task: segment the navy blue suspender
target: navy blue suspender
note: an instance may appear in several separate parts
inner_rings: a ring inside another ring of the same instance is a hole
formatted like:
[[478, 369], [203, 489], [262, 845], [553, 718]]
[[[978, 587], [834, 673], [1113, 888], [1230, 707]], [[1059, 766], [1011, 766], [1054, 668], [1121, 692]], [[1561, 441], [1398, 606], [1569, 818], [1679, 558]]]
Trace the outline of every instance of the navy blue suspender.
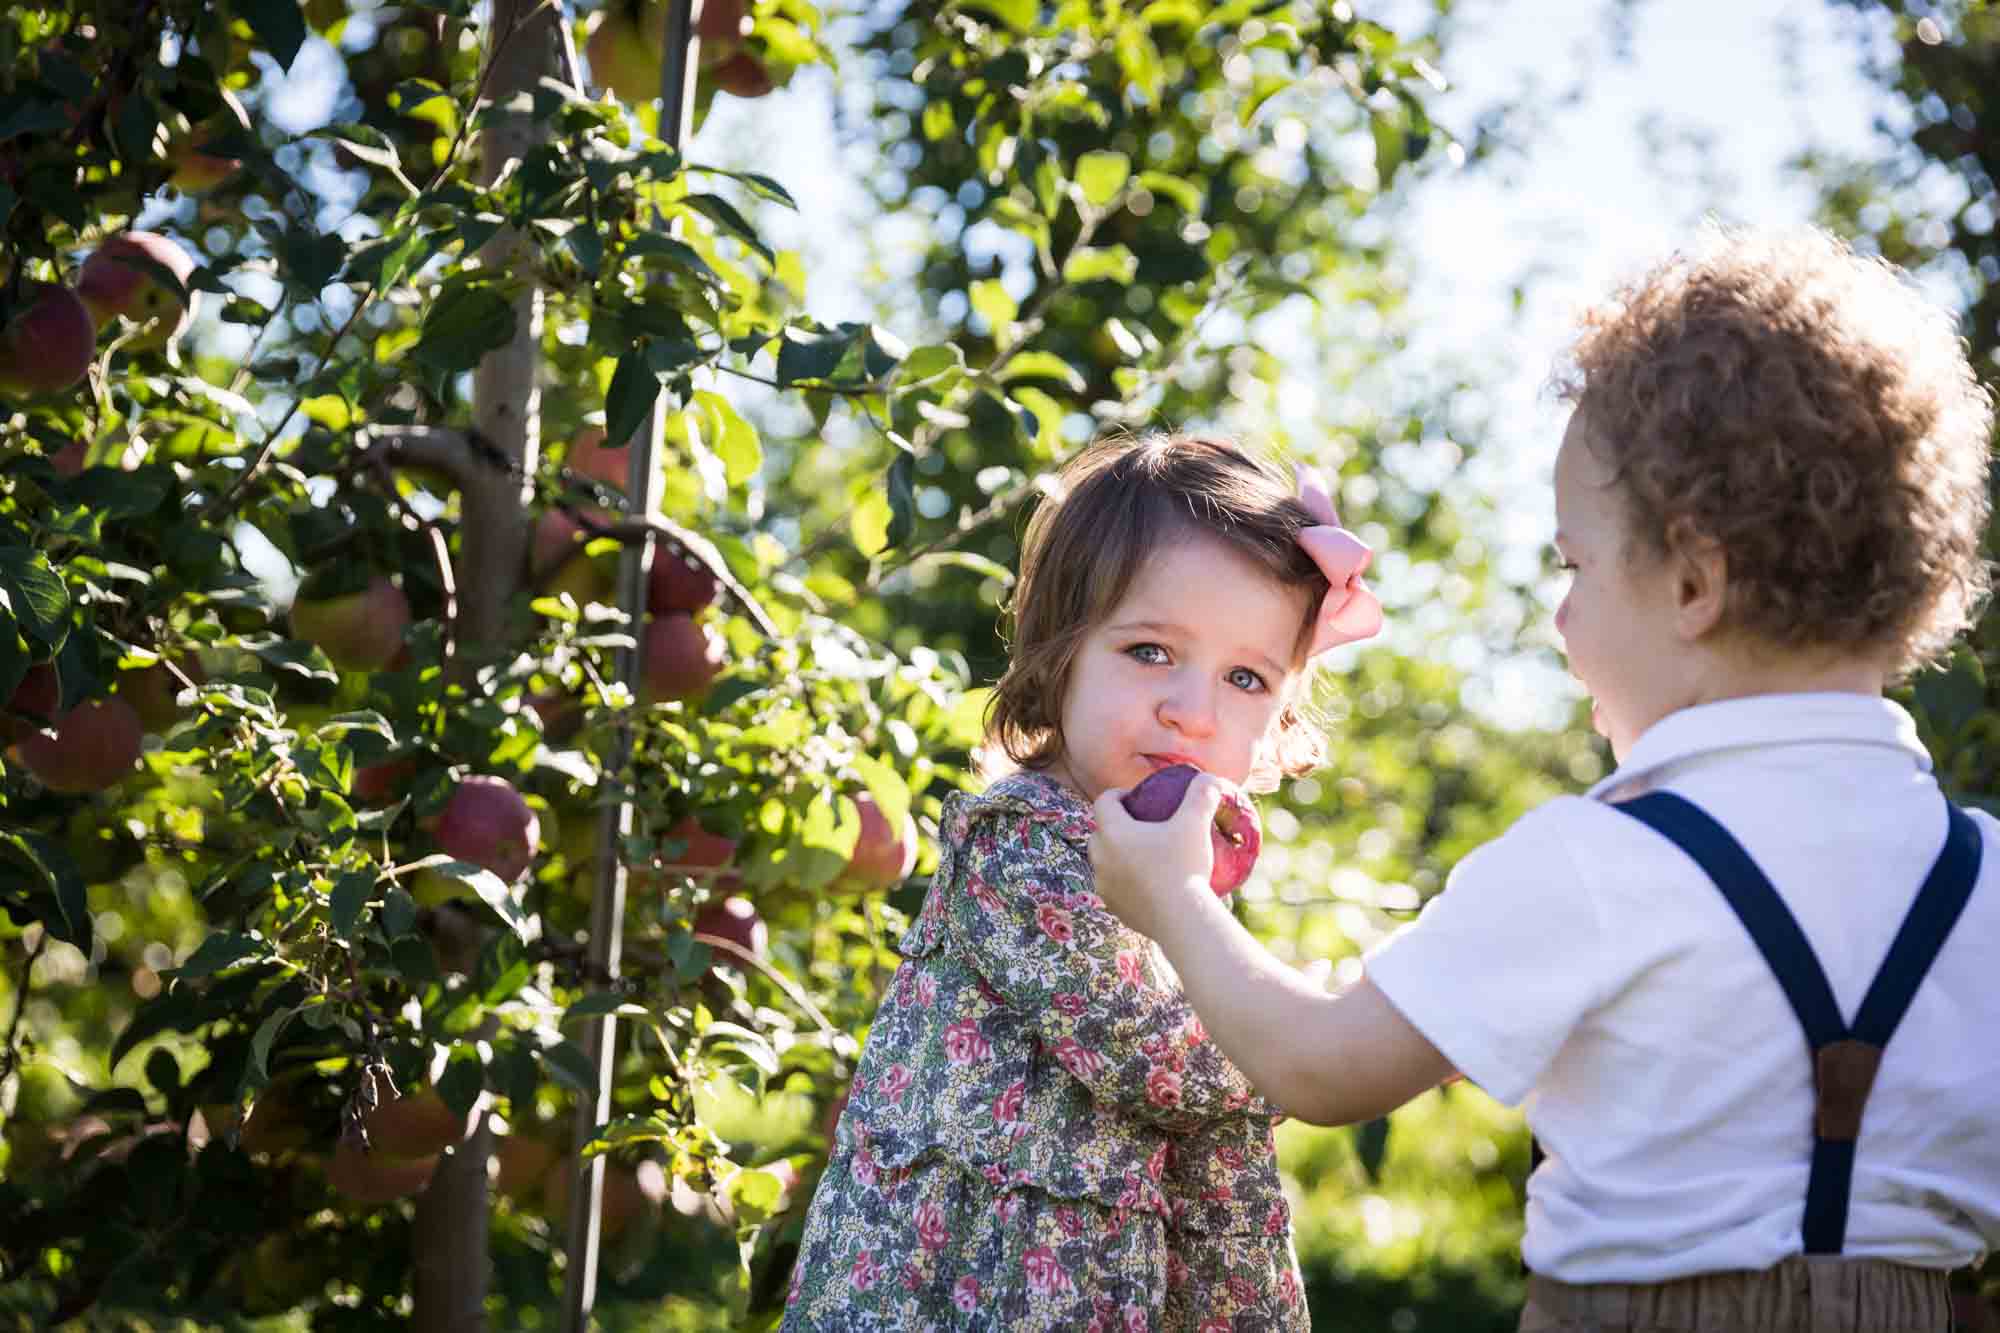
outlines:
[[1669, 792], [1658, 791], [1612, 806], [1652, 827], [1693, 859], [1721, 891], [1778, 979], [1803, 1029], [1814, 1064], [1817, 1105], [1803, 1231], [1806, 1254], [1839, 1254], [1844, 1244], [1855, 1150], [1864, 1107], [1885, 1047], [1967, 902], [1981, 865], [1982, 841], [1976, 825], [1960, 808], [1947, 802], [1949, 825], [1946, 841], [1850, 1025], [1843, 1021], [1827, 978], [1796, 921], [1767, 878], [1735, 839], [1699, 807]]

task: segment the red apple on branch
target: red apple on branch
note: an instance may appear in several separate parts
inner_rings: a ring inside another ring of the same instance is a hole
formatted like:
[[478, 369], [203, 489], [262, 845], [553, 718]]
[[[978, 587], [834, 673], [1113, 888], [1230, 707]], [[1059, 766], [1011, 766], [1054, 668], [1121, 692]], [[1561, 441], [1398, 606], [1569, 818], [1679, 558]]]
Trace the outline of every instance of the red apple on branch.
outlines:
[[[1261, 827], [1254, 807], [1232, 787], [1226, 790], [1210, 829], [1214, 860], [1209, 886], [1220, 897], [1232, 892], [1248, 878], [1261, 848]], [[1163, 822], [1174, 816], [1198, 770], [1193, 765], [1177, 764], [1155, 771], [1120, 798], [1126, 810], [1136, 819], [1148, 822]]]
[[97, 329], [90, 310], [76, 292], [58, 285], [35, 283], [23, 288], [23, 303], [0, 333], [0, 396], [35, 397], [60, 393], [72, 387], [83, 377], [94, 355]]
[[185, 193], [200, 194], [213, 190], [229, 179], [242, 166], [239, 158], [214, 156], [201, 150], [218, 135], [233, 129], [250, 130], [250, 121], [240, 101], [229, 90], [218, 88], [222, 108], [180, 139], [169, 149], [174, 168], [168, 183]]
[[294, 636], [317, 645], [335, 666], [345, 670], [374, 671], [388, 667], [403, 649], [403, 634], [412, 619], [406, 595], [385, 575], [377, 574], [362, 591], [320, 599], [301, 595], [291, 607], [290, 622]]
[[539, 818], [512, 784], [495, 775], [473, 775], [463, 780], [446, 803], [433, 832], [439, 847], [456, 859], [479, 865], [511, 884], [530, 866], [539, 843]]
[[436, 1156], [411, 1159], [397, 1159], [362, 1149], [357, 1142], [344, 1137], [338, 1143], [326, 1167], [326, 1177], [330, 1186], [345, 1197], [359, 1203], [379, 1206], [419, 1192], [428, 1186], [438, 1161]]
[[53, 735], [40, 731], [22, 737], [13, 747], [21, 762], [53, 791], [72, 793], [99, 791], [114, 784], [130, 772], [140, 756], [144, 729], [138, 714], [128, 702], [114, 696], [86, 700], [54, 719]]
[[7, 711], [28, 720], [20, 721], [10, 717], [0, 719], [0, 740], [9, 743], [33, 731], [37, 725], [52, 722], [60, 703], [60, 685], [58, 673], [52, 664], [44, 662], [31, 665], [6, 702]]
[[162, 283], [146, 265], [147, 261], [169, 272], [185, 288], [196, 262], [176, 241], [157, 233], [130, 230], [110, 237], [85, 261], [78, 275], [76, 292], [100, 328], [119, 316], [130, 320], [143, 329], [126, 344], [131, 349], [157, 347], [182, 333], [191, 321], [198, 305], [198, 293], [188, 289], [185, 303], [180, 294]]
[[649, 701], [692, 699], [702, 695], [727, 663], [722, 643], [710, 629], [683, 611], [651, 617], [645, 629], [644, 674], [643, 696]]
[[704, 609], [714, 601], [719, 589], [719, 581], [704, 565], [665, 542], [657, 542], [650, 574], [648, 590], [648, 609], [656, 613], [680, 611], [692, 613]]
[[748, 899], [738, 896], [732, 896], [709, 904], [693, 919], [692, 928], [696, 934], [712, 936], [729, 942], [753, 957], [762, 959], [766, 954], [768, 942], [768, 928]]
[[894, 827], [871, 795], [863, 790], [853, 796], [860, 818], [861, 828], [855, 848], [841, 877], [841, 882], [850, 888], [866, 891], [891, 888], [901, 883], [913, 871], [918, 849], [918, 837], [914, 819], [906, 811], [900, 828]]

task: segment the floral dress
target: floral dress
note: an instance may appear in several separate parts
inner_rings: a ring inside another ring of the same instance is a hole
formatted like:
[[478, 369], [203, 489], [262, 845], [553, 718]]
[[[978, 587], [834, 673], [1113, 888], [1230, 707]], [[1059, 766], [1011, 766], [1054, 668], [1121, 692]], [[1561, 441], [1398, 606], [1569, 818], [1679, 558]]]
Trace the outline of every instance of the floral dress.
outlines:
[[1277, 1116], [1211, 1042], [1149, 942], [1110, 916], [1092, 890], [1087, 848], [1094, 821], [1081, 799], [1042, 775], [1026, 771], [945, 803], [940, 864], [921, 913], [899, 945], [904, 956], [876, 1017], [806, 1223], [783, 1326], [784, 1330], [1188, 1330], [1201, 1333], [1308, 1329], [1309, 1325], [1270, 1130]]

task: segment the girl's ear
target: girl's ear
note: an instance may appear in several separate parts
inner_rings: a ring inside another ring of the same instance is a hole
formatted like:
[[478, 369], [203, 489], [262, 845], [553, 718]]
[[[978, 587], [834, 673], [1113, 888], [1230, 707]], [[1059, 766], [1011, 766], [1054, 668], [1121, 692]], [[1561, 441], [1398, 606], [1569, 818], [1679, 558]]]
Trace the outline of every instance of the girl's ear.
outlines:
[[1722, 625], [1727, 606], [1728, 573], [1726, 552], [1717, 540], [1699, 533], [1689, 519], [1679, 518], [1668, 524], [1666, 566], [1672, 579], [1673, 611], [1680, 636], [1689, 642], [1699, 640]]

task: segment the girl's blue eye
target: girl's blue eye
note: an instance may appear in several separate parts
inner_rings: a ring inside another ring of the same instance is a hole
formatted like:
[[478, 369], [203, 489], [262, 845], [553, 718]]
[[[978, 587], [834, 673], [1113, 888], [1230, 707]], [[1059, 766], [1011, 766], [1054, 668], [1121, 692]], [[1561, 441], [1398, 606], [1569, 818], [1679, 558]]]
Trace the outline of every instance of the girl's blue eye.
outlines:
[[1162, 646], [1152, 643], [1139, 643], [1126, 648], [1127, 654], [1142, 662], [1159, 662], [1167, 659], [1166, 651]]
[[1226, 678], [1239, 688], [1249, 691], [1261, 691], [1266, 687], [1262, 677], [1249, 668], [1238, 667], [1231, 670]]

